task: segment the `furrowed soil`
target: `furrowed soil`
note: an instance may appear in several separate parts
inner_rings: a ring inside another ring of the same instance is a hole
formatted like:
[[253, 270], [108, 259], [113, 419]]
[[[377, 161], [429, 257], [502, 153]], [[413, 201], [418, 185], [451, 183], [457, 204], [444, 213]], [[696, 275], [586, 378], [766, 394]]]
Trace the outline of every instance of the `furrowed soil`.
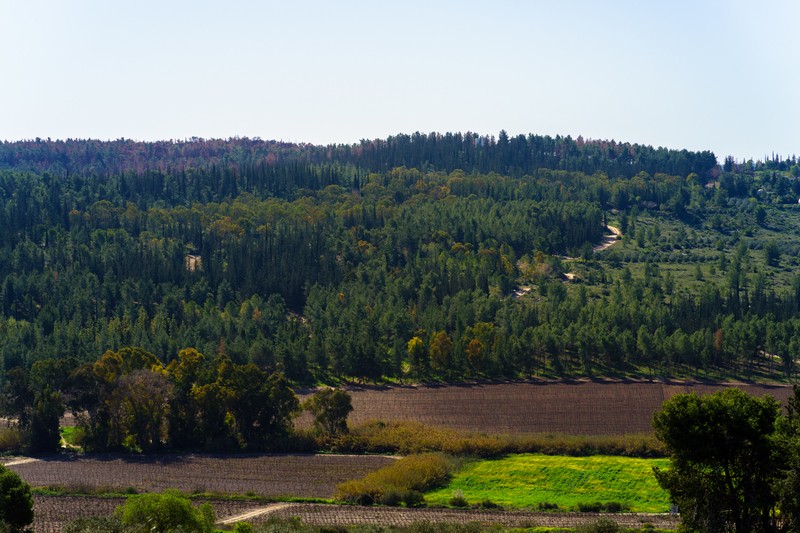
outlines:
[[381, 507], [337, 506], [313, 504], [294, 504], [271, 513], [261, 515], [253, 519], [251, 523], [264, 523], [272, 517], [288, 518], [295, 516], [301, 519], [304, 523], [322, 526], [336, 526], [364, 524], [374, 524], [406, 527], [416, 522], [480, 523], [490, 525], [502, 525], [508, 527], [572, 527], [593, 523], [601, 516], [608, 517], [625, 527], [640, 527], [645, 524], [651, 524], [660, 529], [676, 529], [678, 522], [677, 518], [668, 515], [630, 514], [562, 513], [523, 512], [496, 510], [417, 509]]
[[[297, 517], [307, 524], [322, 526], [346, 526], [363, 524], [405, 526], [424, 521], [433, 523], [446, 522], [463, 524], [470, 523], [495, 524], [510, 527], [572, 527], [593, 523], [601, 516], [608, 517], [624, 527], [641, 527], [645, 524], [650, 524], [659, 529], [676, 529], [678, 522], [677, 517], [666, 515], [633, 514], [557, 513], [525, 512], [494, 510], [415, 509], [380, 507], [369, 507], [290, 503], [274, 507], [247, 519], [250, 524], [261, 524], [272, 518], [284, 518]], [[124, 498], [102, 498], [86, 496], [48, 496], [36, 495], [34, 499], [36, 517], [32, 529], [38, 533], [55, 533], [60, 531], [66, 523], [81, 517], [112, 515], [115, 508], [124, 503]], [[207, 501], [214, 507], [219, 524], [228, 518], [264, 508], [263, 504], [250, 502], [215, 500], [205, 500], [195, 502], [196, 506]]]
[[[772, 395], [784, 405], [793, 390], [787, 385], [734, 384], [713, 384], [670, 382], [613, 381], [525, 382], [434, 386], [349, 386], [354, 409], [348, 423], [357, 424], [373, 420], [401, 420], [416, 421], [427, 425], [498, 434], [558, 433], [577, 435], [615, 435], [652, 433], [652, 416], [665, 400], [679, 393], [709, 394], [730, 387], [739, 388], [754, 396]], [[309, 427], [312, 419], [306, 415], [297, 421], [299, 427]]]
[[123, 493], [130, 488], [138, 492], [158, 492], [167, 489], [176, 489], [188, 493], [249, 494], [264, 497], [286, 497], [329, 498], [334, 494], [337, 484], [347, 480], [362, 477], [368, 473], [391, 463], [394, 459], [382, 456], [303, 455], [226, 455], [143, 456], [110, 455], [78, 456], [45, 456], [29, 462], [8, 461], [12, 470], [33, 487], [63, 486], [73, 492], [112, 492]]
[[[100, 517], [113, 515], [116, 508], [125, 503], [125, 498], [119, 497], [109, 498], [90, 496], [60, 496], [34, 495], [34, 507], [35, 517], [32, 530], [37, 533], [59, 533], [66, 524], [79, 518]], [[239, 515], [256, 507], [259, 504], [253, 502], [210, 499], [208, 500], [197, 500], [192, 503], [197, 506], [207, 502], [211, 504], [218, 518]]]

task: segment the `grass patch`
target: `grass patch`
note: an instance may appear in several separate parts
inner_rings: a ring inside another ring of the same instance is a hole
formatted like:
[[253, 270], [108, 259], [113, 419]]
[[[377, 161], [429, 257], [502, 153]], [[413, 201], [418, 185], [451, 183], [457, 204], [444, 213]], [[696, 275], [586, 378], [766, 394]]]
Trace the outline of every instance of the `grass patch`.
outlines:
[[426, 494], [426, 501], [431, 505], [446, 506], [454, 494], [459, 493], [471, 504], [488, 499], [504, 507], [533, 508], [546, 503], [558, 505], [560, 509], [577, 510], [579, 505], [590, 505], [596, 502], [618, 502], [633, 512], [666, 512], [669, 508], [669, 499], [667, 493], [659, 487], [652, 473], [652, 467], [667, 468], [670, 462], [666, 459], [650, 459], [603, 456], [575, 457], [526, 454], [510, 456], [502, 459], [476, 461], [465, 465], [451, 480], [447, 486]]

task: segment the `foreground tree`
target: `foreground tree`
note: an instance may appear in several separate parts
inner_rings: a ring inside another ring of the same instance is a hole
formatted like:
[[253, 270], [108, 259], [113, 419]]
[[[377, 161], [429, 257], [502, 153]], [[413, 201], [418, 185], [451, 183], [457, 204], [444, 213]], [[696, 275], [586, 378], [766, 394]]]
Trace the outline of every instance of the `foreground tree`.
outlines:
[[14, 472], [0, 465], [0, 530], [15, 532], [25, 531], [33, 520], [33, 503], [30, 486], [26, 483]]
[[671, 467], [667, 470], [656, 469], [655, 474], [660, 485], [669, 492], [673, 502], [678, 505], [682, 520], [681, 531], [724, 532], [732, 531], [739, 533], [794, 531], [789, 502], [780, 498], [790, 467], [787, 446], [795, 440], [779, 431], [780, 406], [772, 397], [754, 398], [737, 389], [729, 389], [703, 397], [692, 394], [678, 395], [667, 401], [655, 416], [653, 425], [657, 438], [665, 444], [671, 460]]

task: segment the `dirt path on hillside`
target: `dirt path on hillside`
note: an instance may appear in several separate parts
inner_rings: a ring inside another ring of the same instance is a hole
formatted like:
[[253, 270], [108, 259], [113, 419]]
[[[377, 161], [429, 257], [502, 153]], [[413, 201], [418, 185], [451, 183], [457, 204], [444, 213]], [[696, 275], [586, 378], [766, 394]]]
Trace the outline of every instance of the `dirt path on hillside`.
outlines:
[[593, 252], [596, 253], [603, 251], [609, 248], [618, 242], [619, 242], [618, 238], [622, 235], [621, 231], [616, 227], [609, 225], [605, 226], [613, 233], [611, 235], [607, 235], [603, 237], [603, 241], [599, 244], [593, 247]]

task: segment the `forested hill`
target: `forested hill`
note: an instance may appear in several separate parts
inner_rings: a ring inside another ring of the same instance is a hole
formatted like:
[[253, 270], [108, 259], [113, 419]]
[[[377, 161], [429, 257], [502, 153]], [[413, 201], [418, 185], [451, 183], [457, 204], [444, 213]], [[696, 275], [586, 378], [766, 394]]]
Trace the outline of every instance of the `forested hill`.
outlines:
[[510, 137], [503, 130], [498, 137], [459, 133], [398, 135], [386, 139], [366, 140], [354, 145], [318, 146], [243, 138], [223, 140], [203, 140], [143, 142], [122, 139], [114, 141], [78, 140], [56, 141], [38, 139], [31, 141], [5, 142], [0, 145], [0, 167], [49, 173], [54, 175], [89, 174], [107, 175], [156, 170], [184, 171], [190, 168], [230, 168], [252, 175], [257, 167], [293, 162], [293, 166], [311, 164], [352, 165], [365, 171], [376, 172], [387, 171], [401, 166], [450, 172], [457, 169], [482, 173], [494, 172], [517, 177], [542, 169], [578, 171], [589, 174], [603, 172], [613, 177], [631, 177], [641, 172], [686, 176], [693, 173], [709, 178], [717, 165], [716, 156], [710, 151], [692, 152], [610, 141], [587, 141], [581, 138], [522, 135]]
[[[0, 144], [0, 354], [3, 368], [29, 367], [39, 359], [58, 359], [73, 367], [126, 347], [141, 347], [166, 364], [183, 348], [196, 347], [213, 366], [219, 357], [284, 372], [294, 381], [350, 379], [454, 379], [611, 374], [640, 375], [791, 375], [800, 345], [800, 280], [794, 273], [800, 253], [799, 168], [793, 158], [737, 166], [731, 159], [718, 167], [714, 154], [566, 137], [508, 136], [502, 131], [497, 138], [466, 134], [417, 134], [329, 147], [245, 139], [145, 143], [130, 141], [26, 141]], [[620, 229], [622, 240], [600, 250], [608, 224]]]

